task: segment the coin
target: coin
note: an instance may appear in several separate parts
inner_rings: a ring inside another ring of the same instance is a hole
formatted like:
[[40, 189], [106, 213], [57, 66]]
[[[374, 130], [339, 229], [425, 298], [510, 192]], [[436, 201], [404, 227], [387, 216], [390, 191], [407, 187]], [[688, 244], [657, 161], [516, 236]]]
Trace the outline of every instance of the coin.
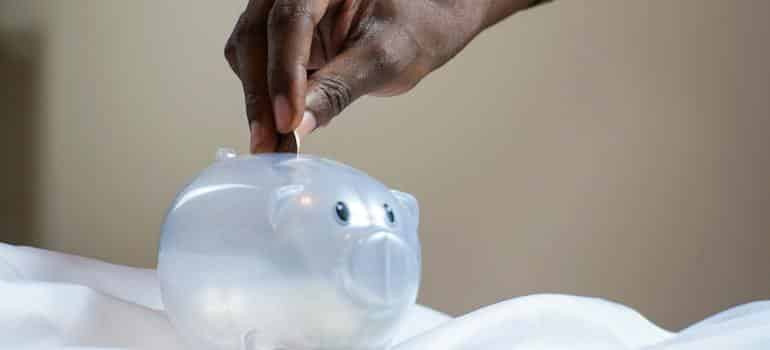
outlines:
[[298, 154], [300, 151], [300, 146], [301, 142], [299, 137], [295, 131], [288, 134], [280, 134], [279, 136], [277, 152], [282, 153], [294, 153]]

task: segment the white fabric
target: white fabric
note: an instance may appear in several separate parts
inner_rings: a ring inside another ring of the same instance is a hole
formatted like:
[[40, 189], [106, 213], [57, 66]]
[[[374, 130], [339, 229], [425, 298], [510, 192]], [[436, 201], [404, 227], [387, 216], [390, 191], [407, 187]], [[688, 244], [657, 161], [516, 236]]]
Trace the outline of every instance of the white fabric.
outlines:
[[[164, 314], [155, 271], [114, 265], [94, 260], [32, 248], [0, 244], [0, 349], [92, 350], [99, 349], [182, 349], [172, 328]], [[393, 350], [551, 349], [770, 349], [770, 302], [756, 302], [734, 308], [713, 316], [678, 333], [672, 333], [659, 328], [634, 311], [624, 306], [598, 299], [559, 295], [534, 295], [513, 299], [487, 307], [455, 319], [421, 306], [415, 307], [408, 316]]]

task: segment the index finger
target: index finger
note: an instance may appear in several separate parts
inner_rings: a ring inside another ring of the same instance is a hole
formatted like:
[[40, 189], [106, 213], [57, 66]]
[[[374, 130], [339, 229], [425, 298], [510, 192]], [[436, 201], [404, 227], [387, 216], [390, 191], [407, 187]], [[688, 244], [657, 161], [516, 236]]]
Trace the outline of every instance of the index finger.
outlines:
[[307, 65], [310, 57], [314, 31], [327, 9], [329, 0], [276, 0], [269, 14], [268, 31], [268, 84], [278, 131], [288, 133], [294, 130], [299, 123], [304, 110], [305, 91], [307, 82]]
[[266, 24], [270, 1], [251, 0], [240, 18], [232, 35], [229, 44], [235, 47], [234, 53], [237, 71], [243, 87], [246, 112], [251, 134], [250, 149], [251, 153], [274, 152], [277, 144], [277, 134], [268, 89], [266, 72], [267, 62], [267, 39]]

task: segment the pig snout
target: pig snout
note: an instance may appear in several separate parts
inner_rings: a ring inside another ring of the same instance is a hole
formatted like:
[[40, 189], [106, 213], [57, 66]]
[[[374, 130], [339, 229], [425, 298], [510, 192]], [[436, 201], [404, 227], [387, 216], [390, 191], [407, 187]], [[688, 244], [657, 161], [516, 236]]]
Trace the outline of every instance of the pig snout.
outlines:
[[417, 253], [402, 239], [392, 232], [377, 232], [360, 239], [354, 244], [348, 258], [348, 274], [345, 286], [348, 293], [357, 302], [362, 303], [369, 307], [382, 308], [387, 309], [413, 302], [416, 297], [419, 281], [419, 265]]

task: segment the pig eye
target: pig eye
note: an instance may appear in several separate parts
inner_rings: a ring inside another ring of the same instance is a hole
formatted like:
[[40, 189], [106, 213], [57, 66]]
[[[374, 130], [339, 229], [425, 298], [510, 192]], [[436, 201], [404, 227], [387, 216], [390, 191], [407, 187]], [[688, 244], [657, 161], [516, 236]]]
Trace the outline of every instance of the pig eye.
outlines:
[[388, 204], [384, 204], [383, 206], [385, 210], [387, 219], [389, 223], [394, 224], [396, 220], [394, 211], [393, 210]]
[[335, 208], [335, 212], [337, 221], [340, 223], [344, 225], [348, 224], [348, 223], [350, 216], [349, 210], [347, 206], [344, 202], [337, 202]]

